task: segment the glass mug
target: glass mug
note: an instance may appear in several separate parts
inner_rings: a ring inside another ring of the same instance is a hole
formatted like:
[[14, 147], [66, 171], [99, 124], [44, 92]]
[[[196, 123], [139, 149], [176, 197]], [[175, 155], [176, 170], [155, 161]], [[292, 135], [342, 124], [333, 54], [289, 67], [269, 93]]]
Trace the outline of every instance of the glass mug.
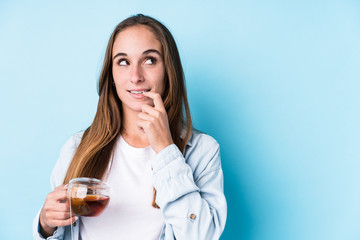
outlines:
[[108, 185], [104, 182], [98, 179], [94, 178], [77, 178], [73, 179], [69, 182], [69, 186], [67, 192], [68, 198], [70, 202], [70, 206], [73, 213], [78, 216], [94, 217], [100, 215], [108, 205], [110, 199], [109, 194], [109, 189]]

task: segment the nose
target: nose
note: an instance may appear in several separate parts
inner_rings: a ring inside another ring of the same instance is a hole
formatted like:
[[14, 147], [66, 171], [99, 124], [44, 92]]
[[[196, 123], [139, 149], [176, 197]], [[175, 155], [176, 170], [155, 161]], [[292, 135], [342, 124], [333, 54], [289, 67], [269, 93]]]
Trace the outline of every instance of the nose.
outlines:
[[132, 69], [130, 81], [133, 83], [137, 83], [145, 81], [144, 80], [141, 69], [142, 68], [138, 65], [133, 65], [133, 68]]

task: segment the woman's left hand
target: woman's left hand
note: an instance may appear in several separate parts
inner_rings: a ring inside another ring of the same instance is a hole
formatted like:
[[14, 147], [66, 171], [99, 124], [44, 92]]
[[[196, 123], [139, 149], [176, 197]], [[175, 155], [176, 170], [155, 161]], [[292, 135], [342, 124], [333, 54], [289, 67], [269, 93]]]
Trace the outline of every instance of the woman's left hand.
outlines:
[[142, 112], [138, 114], [139, 119], [137, 121], [137, 125], [142, 128], [147, 136], [149, 142], [155, 152], [157, 153], [173, 143], [171, 133], [169, 127], [169, 123], [166, 111], [160, 94], [153, 92], [147, 92], [143, 94], [149, 98], [153, 99], [154, 106], [144, 105], [142, 107]]

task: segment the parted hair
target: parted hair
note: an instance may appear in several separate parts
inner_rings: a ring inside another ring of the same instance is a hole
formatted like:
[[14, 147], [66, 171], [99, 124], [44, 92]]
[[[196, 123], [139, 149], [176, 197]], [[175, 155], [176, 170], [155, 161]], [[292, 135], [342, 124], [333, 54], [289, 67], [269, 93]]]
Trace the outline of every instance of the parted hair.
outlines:
[[[186, 90], [183, 70], [178, 50], [174, 39], [171, 33], [164, 25], [154, 18], [140, 14], [137, 14], [124, 20], [117, 25], [111, 35], [108, 43], [98, 84], [98, 89], [99, 99], [96, 113], [92, 124], [85, 130], [80, 143], [69, 166], [63, 184], [67, 184], [71, 179], [79, 177], [89, 177], [103, 179], [112, 160], [112, 155], [115, 144], [121, 132], [122, 121], [122, 104], [116, 92], [116, 88], [113, 84], [112, 65], [113, 65], [112, 56], [113, 46], [118, 33], [129, 27], [140, 25], [145, 25], [153, 32], [157, 39], [162, 44], [163, 59], [165, 67], [165, 90], [162, 97], [168, 117], [171, 134], [175, 145], [183, 152], [191, 134], [192, 125]], [[152, 206], [158, 208], [156, 202], [156, 191], [154, 187]]]

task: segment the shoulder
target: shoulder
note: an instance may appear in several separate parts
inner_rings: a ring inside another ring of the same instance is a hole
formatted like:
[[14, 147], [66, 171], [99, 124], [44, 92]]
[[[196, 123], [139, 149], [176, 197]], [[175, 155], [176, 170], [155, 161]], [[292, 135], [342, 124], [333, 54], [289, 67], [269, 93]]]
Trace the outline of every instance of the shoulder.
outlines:
[[61, 185], [65, 177], [67, 170], [79, 144], [80, 144], [84, 131], [81, 131], [76, 133], [69, 138], [68, 139], [62, 147], [57, 161], [51, 175], [51, 184], [53, 188], [57, 187], [57, 186]]
[[205, 171], [213, 171], [217, 170], [221, 168], [220, 147], [218, 143], [214, 138], [207, 134], [194, 129], [190, 138], [187, 145], [184, 155], [186, 161], [190, 166], [193, 170], [195, 176]]
[[68, 139], [64, 144], [61, 149], [60, 154], [58, 162], [59, 162], [59, 160], [63, 160], [64, 156], [67, 161], [67, 157], [66, 156], [70, 155], [72, 156], [75, 152], [81, 141], [84, 131], [82, 131], [76, 133], [69, 138]]
[[217, 141], [211, 136], [205, 133], [195, 129], [193, 129], [192, 132], [191, 136], [188, 142], [188, 145], [193, 147], [194, 146], [200, 146], [204, 145], [208, 147], [206, 148], [219, 148], [219, 145]]
[[80, 143], [83, 135], [84, 133], [84, 131], [81, 131], [76, 133], [69, 138], [68, 139], [65, 143], [62, 148], [62, 152], [63, 150], [72, 149], [76, 149]]

